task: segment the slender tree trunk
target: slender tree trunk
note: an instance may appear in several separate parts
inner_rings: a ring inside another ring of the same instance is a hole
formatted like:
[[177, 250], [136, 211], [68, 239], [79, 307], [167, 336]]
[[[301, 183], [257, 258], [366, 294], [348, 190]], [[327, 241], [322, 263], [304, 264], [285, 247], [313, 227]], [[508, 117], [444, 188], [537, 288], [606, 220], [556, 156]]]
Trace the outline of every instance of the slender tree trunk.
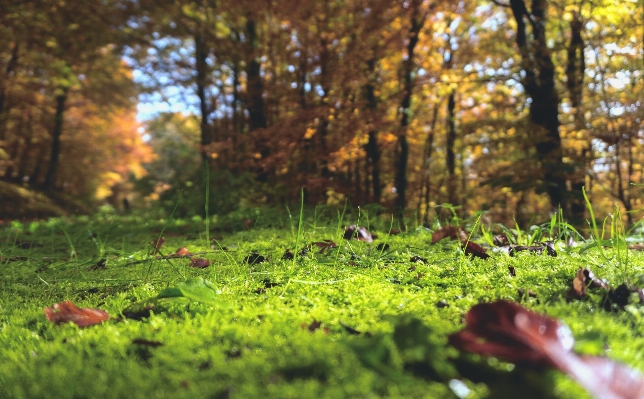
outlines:
[[211, 127], [209, 123], [209, 115], [210, 113], [206, 91], [207, 79], [207, 60], [209, 52], [205, 38], [199, 33], [194, 36], [195, 46], [195, 61], [197, 93], [199, 100], [201, 119], [200, 123], [201, 143], [201, 152], [202, 162], [207, 168], [210, 163], [210, 158], [208, 149], [208, 145], [212, 143], [211, 131]]
[[404, 210], [406, 205], [407, 185], [407, 169], [409, 154], [409, 146], [407, 138], [407, 131], [410, 119], [410, 109], [413, 85], [413, 79], [412, 75], [414, 63], [415, 48], [419, 38], [419, 33], [423, 26], [425, 21], [425, 16], [420, 16], [420, 8], [422, 4], [422, 0], [412, 0], [410, 5], [411, 9], [410, 22], [410, 27], [407, 46], [407, 58], [403, 65], [403, 74], [404, 84], [403, 97], [401, 103], [402, 115], [399, 135], [398, 136], [398, 158], [396, 168], [395, 186], [397, 191], [396, 204], [397, 214], [400, 225], [405, 229], [404, 220]]
[[60, 140], [63, 130], [65, 104], [67, 99], [67, 87], [62, 92], [62, 93], [56, 96], [56, 108], [52, 133], [52, 144], [51, 148], [48, 168], [43, 185], [44, 190], [49, 190], [53, 189], [55, 181], [56, 172], [58, 168], [60, 151]]
[[247, 81], [247, 95], [249, 118], [249, 130], [252, 131], [258, 129], [267, 127], [267, 120], [264, 108], [265, 108], [263, 94], [264, 90], [262, 78], [260, 74], [261, 70], [261, 66], [255, 53], [257, 45], [257, 37], [255, 21], [249, 16], [246, 25], [246, 38], [248, 45], [249, 56], [246, 69]]
[[[570, 23], [571, 35], [571, 40], [567, 50], [567, 63], [566, 70], [568, 94], [574, 111], [575, 125], [575, 130], [580, 131], [584, 130], [585, 126], [585, 122], [584, 113], [582, 107], [582, 95], [586, 64], [585, 65], [584, 49], [585, 45], [581, 34], [583, 27], [583, 23], [579, 14], [575, 13]], [[588, 141], [582, 151], [581, 156], [576, 160], [575, 171], [571, 176], [571, 190], [569, 202], [569, 222], [575, 226], [583, 226], [585, 218], [585, 201], [582, 194], [582, 190], [585, 183], [586, 169], [588, 165], [591, 145]]]
[[[527, 9], [524, 0], [510, 0], [510, 4], [517, 26], [516, 41], [522, 61], [522, 67], [525, 74], [523, 85], [527, 94], [531, 99], [529, 114], [530, 123], [537, 129], [535, 148], [541, 164], [543, 181], [546, 186], [546, 190], [553, 208], [560, 206], [566, 210], [567, 194], [566, 180], [564, 174], [567, 165], [563, 162], [562, 144], [559, 129], [558, 107], [560, 102], [559, 96], [555, 87], [555, 68], [545, 35], [546, 13], [548, 4], [547, 0], [533, 0], [531, 13]], [[526, 30], [526, 19], [530, 24], [532, 31], [530, 44]]]
[[[267, 127], [267, 120], [263, 95], [264, 93], [264, 86], [261, 74], [261, 65], [255, 53], [257, 42], [256, 24], [252, 17], [248, 15], [246, 26], [246, 36], [248, 55], [246, 66], [247, 87], [246, 92], [247, 108], [249, 115], [249, 131], [252, 132], [258, 129], [263, 129]], [[262, 161], [270, 156], [271, 152], [267, 138], [257, 138], [254, 142], [255, 149], [260, 155]], [[256, 180], [262, 182], [268, 182], [270, 173], [266, 166], [262, 164], [256, 169]]]
[[423, 173], [425, 173], [425, 179], [426, 189], [424, 193], [424, 204], [423, 225], [429, 225], [429, 221], [431, 193], [431, 173], [430, 169], [431, 165], [431, 158], [433, 154], [434, 146], [434, 137], [435, 127], [437, 119], [439, 107], [439, 103], [437, 102], [434, 107], [432, 118], [430, 131], [426, 139], [424, 146], [423, 169]]
[[[371, 171], [371, 179], [373, 196], [371, 202], [379, 203], [381, 198], [382, 190], [380, 180], [380, 150], [378, 144], [378, 131], [374, 128], [368, 132], [368, 141], [365, 147], [366, 152]], [[368, 61], [369, 81], [365, 86], [366, 107], [372, 126], [375, 124], [375, 120], [377, 116], [377, 99], [375, 93], [375, 86], [373, 82], [375, 81], [375, 70], [376, 60], [373, 58]]]
[[14, 70], [17, 65], [19, 52], [19, 46], [16, 41], [12, 49], [12, 54], [5, 71], [5, 77], [3, 82], [0, 87], [0, 141], [3, 141], [5, 139], [6, 131], [6, 126], [8, 119], [8, 109], [5, 109], [6, 95], [7, 87], [7, 83]]
[[447, 175], [448, 187], [448, 202], [454, 206], [458, 205], [457, 195], [456, 193], [457, 183], [455, 171], [456, 162], [455, 161], [455, 149], [454, 149], [456, 138], [455, 113], [455, 90], [452, 90], [448, 98], [447, 115], [447, 127], [446, 150], [446, 164], [448, 176]]

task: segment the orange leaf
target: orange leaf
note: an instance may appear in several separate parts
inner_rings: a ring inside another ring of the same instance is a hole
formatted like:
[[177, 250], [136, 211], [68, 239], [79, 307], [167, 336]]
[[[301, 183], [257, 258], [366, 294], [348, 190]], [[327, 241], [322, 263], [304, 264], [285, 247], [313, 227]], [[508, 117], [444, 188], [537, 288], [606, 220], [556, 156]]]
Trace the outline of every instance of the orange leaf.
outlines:
[[81, 309], [76, 306], [70, 301], [64, 301], [53, 305], [52, 308], [47, 307], [43, 309], [47, 319], [57, 325], [66, 322], [72, 322], [81, 327], [92, 326], [90, 325], [98, 324], [110, 318], [108, 313], [100, 309], [86, 308]]

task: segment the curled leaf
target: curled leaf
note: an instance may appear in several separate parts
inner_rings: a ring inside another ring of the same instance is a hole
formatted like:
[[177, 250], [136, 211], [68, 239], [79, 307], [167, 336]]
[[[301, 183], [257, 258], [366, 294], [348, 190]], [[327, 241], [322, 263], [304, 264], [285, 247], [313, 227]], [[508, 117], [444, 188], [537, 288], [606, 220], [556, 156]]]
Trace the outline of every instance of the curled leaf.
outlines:
[[191, 267], [200, 268], [205, 268], [209, 266], [210, 266], [210, 260], [206, 259], [194, 257], [190, 259], [190, 265]]
[[151, 243], [154, 249], [153, 250], [151, 253], [151, 255], [155, 255], [158, 253], [165, 242], [165, 238], [163, 237], [159, 237], [161, 238], [154, 239]]
[[344, 239], [350, 240], [354, 239], [370, 243], [373, 242], [373, 236], [366, 228], [355, 225], [351, 225], [345, 228]]
[[525, 365], [555, 368], [569, 375], [598, 399], [621, 399], [644, 398], [644, 376], [634, 369], [604, 357], [580, 356], [571, 351], [575, 341], [569, 329], [560, 321], [531, 311], [515, 303], [501, 300], [491, 303], [474, 305], [466, 315], [466, 325], [464, 329], [450, 336], [449, 340], [452, 345], [461, 350], [499, 358], [515, 363], [520, 363]]
[[188, 247], [184, 246], [180, 248], [175, 252], [175, 255], [182, 256], [190, 256], [191, 254], [187, 248]]
[[81, 327], [84, 327], [99, 324], [110, 318], [109, 314], [103, 310], [90, 308], [79, 308], [70, 301], [64, 301], [53, 305], [53, 307], [48, 307], [44, 308], [44, 312], [48, 320], [57, 325], [62, 323], [71, 322]]

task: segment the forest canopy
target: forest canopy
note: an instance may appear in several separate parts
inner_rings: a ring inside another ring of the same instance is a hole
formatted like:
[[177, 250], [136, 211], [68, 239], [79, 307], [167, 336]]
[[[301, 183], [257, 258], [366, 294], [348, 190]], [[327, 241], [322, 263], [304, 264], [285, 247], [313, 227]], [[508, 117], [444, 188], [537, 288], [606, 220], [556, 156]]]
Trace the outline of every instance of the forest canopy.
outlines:
[[[180, 214], [202, 214], [206, 181], [211, 185], [210, 210], [218, 214], [250, 205], [281, 205], [298, 202], [303, 191], [306, 204], [377, 204], [426, 222], [449, 203], [463, 216], [484, 210], [491, 221], [526, 223], [533, 217], [561, 208], [568, 219], [578, 224], [586, 215], [582, 187], [601, 214], [613, 211], [616, 203], [632, 224], [641, 206], [644, 75], [644, 0], [570, 0], [390, 1], [322, 1], [176, 0], [34, 1], [0, 0], [0, 178], [50, 192], [60, 191], [87, 199], [107, 200], [118, 205], [125, 198], [140, 204], [159, 203], [170, 210], [182, 196]], [[137, 102], [172, 103], [180, 112], [157, 112], [144, 121], [137, 119]]]

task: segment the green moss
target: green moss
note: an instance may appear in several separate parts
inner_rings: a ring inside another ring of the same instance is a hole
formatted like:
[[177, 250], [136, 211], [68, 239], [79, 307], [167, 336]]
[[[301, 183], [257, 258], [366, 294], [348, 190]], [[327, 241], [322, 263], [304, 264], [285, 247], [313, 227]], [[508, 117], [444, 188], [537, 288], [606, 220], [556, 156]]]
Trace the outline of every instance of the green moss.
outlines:
[[[431, 243], [431, 232], [421, 228], [398, 236], [387, 236], [387, 221], [370, 220], [381, 236], [374, 244], [343, 240], [337, 219], [307, 218], [300, 239], [301, 245], [330, 238], [340, 245], [321, 254], [316, 246], [294, 260], [281, 260], [286, 249], [295, 250], [297, 224], [293, 230], [287, 216], [259, 217], [255, 229], [225, 232], [212, 247], [206, 242], [203, 223], [199, 220], [154, 222], [136, 217], [123, 218], [107, 214], [96, 218], [57, 219], [28, 225], [15, 224], [0, 231], [0, 393], [2, 398], [237, 398], [256, 397], [281, 398], [402, 397], [455, 398], [448, 384], [451, 378], [461, 378], [471, 391], [470, 397], [501, 397], [517, 393], [521, 384], [532, 384], [560, 398], [588, 398], [587, 394], [562, 374], [515, 370], [509, 373], [507, 364], [460, 354], [445, 343], [447, 335], [460, 329], [464, 313], [477, 302], [501, 299], [519, 300], [518, 288], [530, 289], [538, 295], [525, 301], [527, 307], [565, 320], [588, 351], [609, 347], [608, 356], [644, 369], [644, 316], [638, 304], [618, 313], [601, 310], [598, 297], [568, 303], [564, 298], [576, 269], [592, 263], [596, 274], [616, 282], [623, 271], [604, 264], [592, 249], [580, 254], [576, 248], [555, 258], [520, 252], [515, 258], [499, 253], [486, 260], [465, 258], [454, 242]], [[70, 324], [57, 326], [46, 320], [42, 308], [67, 299], [80, 306], [105, 309], [113, 318], [103, 324], [82, 329]], [[149, 255], [151, 241], [162, 233], [167, 240], [161, 252], [168, 255], [183, 245], [211, 261], [211, 268], [191, 269], [188, 259], [161, 260]], [[189, 277], [212, 281], [216, 299], [200, 303], [182, 295], [158, 299], [159, 292], [175, 293]], [[166, 301], [141, 320], [123, 318], [126, 309], [152, 301]], [[628, 265], [633, 276], [642, 273], [642, 254], [632, 253]], [[268, 258], [266, 262], [249, 265], [246, 260], [251, 252]], [[484, 377], [481, 381], [458, 374], [469, 367]], [[414, 255], [427, 259], [426, 263], [409, 261]], [[91, 268], [105, 258], [105, 268]], [[375, 248], [384, 241], [391, 246], [387, 249]], [[508, 266], [516, 268], [515, 278], [508, 273]], [[354, 336], [343, 324], [362, 333]], [[216, 223], [210, 235], [220, 234]], [[316, 330], [313, 321], [322, 322]]]

